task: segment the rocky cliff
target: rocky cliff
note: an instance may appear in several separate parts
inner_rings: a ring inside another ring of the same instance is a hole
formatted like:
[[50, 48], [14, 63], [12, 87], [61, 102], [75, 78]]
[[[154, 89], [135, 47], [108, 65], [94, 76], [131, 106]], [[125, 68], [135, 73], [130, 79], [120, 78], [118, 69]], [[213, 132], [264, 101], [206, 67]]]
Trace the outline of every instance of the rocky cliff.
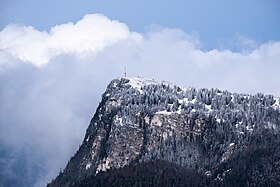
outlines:
[[175, 165], [188, 171], [195, 171], [207, 181], [203, 185], [242, 185], [248, 186], [256, 184], [261, 185], [280, 185], [280, 145], [279, 141], [280, 117], [279, 99], [269, 95], [258, 94], [254, 95], [238, 94], [216, 89], [201, 89], [189, 88], [185, 89], [170, 83], [141, 78], [119, 78], [113, 80], [108, 86], [86, 132], [84, 140], [76, 154], [72, 157], [64, 170], [47, 186], [75, 186], [86, 180], [93, 179], [103, 173], [115, 171], [127, 167], [136, 167], [141, 163], [147, 163], [155, 161], [164, 161]]

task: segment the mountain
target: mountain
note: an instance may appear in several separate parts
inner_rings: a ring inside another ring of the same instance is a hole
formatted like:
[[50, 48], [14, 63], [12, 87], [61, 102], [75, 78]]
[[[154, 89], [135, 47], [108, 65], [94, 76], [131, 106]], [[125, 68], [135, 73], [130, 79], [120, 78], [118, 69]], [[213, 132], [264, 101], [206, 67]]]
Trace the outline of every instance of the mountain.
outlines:
[[258, 93], [257, 95], [238, 94], [216, 89], [208, 89], [182, 88], [174, 84], [166, 82], [158, 82], [151, 79], [139, 78], [125, 78], [113, 79], [108, 86], [86, 132], [84, 140], [76, 154], [71, 158], [66, 167], [48, 186], [161, 186], [210, 186], [280, 186], [280, 109], [279, 98]]

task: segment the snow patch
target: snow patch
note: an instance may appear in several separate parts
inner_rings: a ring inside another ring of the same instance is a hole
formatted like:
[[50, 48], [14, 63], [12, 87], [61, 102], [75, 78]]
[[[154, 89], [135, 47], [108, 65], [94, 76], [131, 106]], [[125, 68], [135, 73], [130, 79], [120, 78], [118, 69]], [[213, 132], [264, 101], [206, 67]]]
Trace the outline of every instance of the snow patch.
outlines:
[[162, 136], [164, 141], [167, 140], [168, 135], [167, 132], [163, 132]]
[[113, 84], [113, 87], [116, 87], [117, 85], [117, 83], [115, 81]]
[[161, 126], [162, 124], [162, 123], [159, 116], [158, 115], [154, 115], [154, 117], [152, 119], [151, 124], [157, 126]]
[[182, 110], [181, 105], [180, 105], [176, 113], [181, 114]]
[[125, 78], [129, 80], [129, 82], [127, 83], [125, 83], [136, 89], [141, 93], [144, 92], [141, 89], [142, 86], [146, 85], [155, 84], [159, 84], [159, 82], [158, 82], [153, 79], [144, 78], [136, 77], [127, 77]]
[[193, 105], [196, 101], [196, 98], [193, 99], [189, 101], [188, 98], [182, 98], [184, 99], [180, 99], [177, 101], [181, 104], [185, 103], [186, 104], [192, 103]]
[[162, 111], [156, 112], [156, 114], [169, 115], [173, 114], [171, 113], [173, 112], [168, 112], [166, 110]]
[[196, 109], [192, 109], [191, 112], [196, 112]]
[[275, 103], [272, 105], [275, 109], [280, 108], [280, 98], [276, 98], [275, 96], [274, 100], [275, 98]]
[[121, 117], [116, 116], [115, 123], [117, 126], [123, 126], [123, 121]]
[[102, 162], [102, 163], [99, 164], [96, 171], [96, 174], [100, 172], [101, 171], [107, 171], [105, 170], [110, 169], [110, 166], [109, 165], [111, 160], [109, 160], [111, 159], [107, 157], [106, 159], [104, 158]]
[[243, 122], [241, 121], [235, 124], [236, 129], [237, 128], [242, 125]]
[[246, 130], [249, 131], [253, 131], [253, 128], [249, 126], [246, 126]]
[[90, 168], [92, 164], [90, 162], [86, 164], [86, 170], [90, 169]]
[[206, 171], [205, 174], [206, 176], [210, 177], [212, 175], [211, 171]]
[[210, 111], [212, 110], [211, 107], [211, 105], [206, 105], [205, 103], [205, 108]]

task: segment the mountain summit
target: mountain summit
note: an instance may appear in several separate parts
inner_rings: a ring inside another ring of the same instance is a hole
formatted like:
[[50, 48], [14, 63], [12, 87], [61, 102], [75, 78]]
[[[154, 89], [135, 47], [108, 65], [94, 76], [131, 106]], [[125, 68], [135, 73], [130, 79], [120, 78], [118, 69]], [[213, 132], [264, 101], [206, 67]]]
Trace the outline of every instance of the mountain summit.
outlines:
[[[86, 132], [84, 140], [76, 154], [71, 158], [66, 167], [48, 186], [84, 186], [88, 185], [105, 186], [156, 186], [160, 185], [169, 186], [177, 186], [192, 178], [191, 185], [198, 186], [280, 186], [280, 109], [279, 98], [262, 94], [252, 95], [231, 93], [227, 91], [221, 91], [217, 89], [207, 89], [183, 88], [167, 82], [158, 82], [151, 79], [137, 78], [119, 78], [111, 81], [107, 88]], [[130, 183], [125, 180], [119, 181], [130, 177]], [[163, 181], [170, 181], [165, 183], [159, 183]], [[118, 177], [113, 177], [117, 173]]]

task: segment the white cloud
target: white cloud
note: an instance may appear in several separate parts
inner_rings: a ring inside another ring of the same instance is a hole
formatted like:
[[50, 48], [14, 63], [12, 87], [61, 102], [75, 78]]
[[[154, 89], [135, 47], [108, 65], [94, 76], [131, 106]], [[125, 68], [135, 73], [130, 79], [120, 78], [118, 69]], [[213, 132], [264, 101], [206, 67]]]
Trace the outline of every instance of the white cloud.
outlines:
[[23, 61], [29, 62], [39, 66], [46, 64], [51, 60], [60, 55], [63, 54], [73, 53], [80, 56], [84, 53], [88, 53], [93, 54], [101, 50], [105, 47], [113, 44], [121, 40], [129, 38], [137, 39], [138, 35], [135, 33], [129, 31], [128, 27], [124, 24], [114, 20], [110, 20], [105, 16], [98, 14], [94, 14], [92, 15], [85, 15], [81, 20], [74, 24], [72, 22], [65, 24], [55, 26], [48, 32], [41, 32], [30, 26], [14, 25], [8, 25], [0, 34], [0, 50], [2, 50], [9, 53]]
[[[257, 46], [253, 41], [242, 38], [245, 43], [245, 48], [248, 44], [251, 49], [238, 52], [217, 49], [207, 50], [202, 50], [203, 42], [195, 35], [191, 35], [179, 29], [162, 28], [143, 33], [132, 32], [125, 24], [109, 19], [101, 14], [85, 15], [78, 23], [69, 23], [55, 26], [48, 32], [39, 31], [30, 26], [18, 25], [9, 25], [0, 32], [0, 142], [11, 150], [22, 151], [29, 160], [27, 162], [30, 169], [36, 165], [43, 171], [36, 184], [41, 187], [43, 182], [48, 181], [56, 175], [60, 168], [64, 167], [70, 157], [74, 153], [81, 142], [88, 124], [107, 85], [111, 79], [123, 75], [124, 67], [127, 67], [128, 75], [150, 77], [160, 80], [171, 81], [183, 86], [208, 87], [215, 87], [237, 92], [255, 93], [260, 92], [270, 93], [280, 96], [279, 75], [280, 41], [268, 42]], [[254, 49], [250, 46], [254, 45]]]

